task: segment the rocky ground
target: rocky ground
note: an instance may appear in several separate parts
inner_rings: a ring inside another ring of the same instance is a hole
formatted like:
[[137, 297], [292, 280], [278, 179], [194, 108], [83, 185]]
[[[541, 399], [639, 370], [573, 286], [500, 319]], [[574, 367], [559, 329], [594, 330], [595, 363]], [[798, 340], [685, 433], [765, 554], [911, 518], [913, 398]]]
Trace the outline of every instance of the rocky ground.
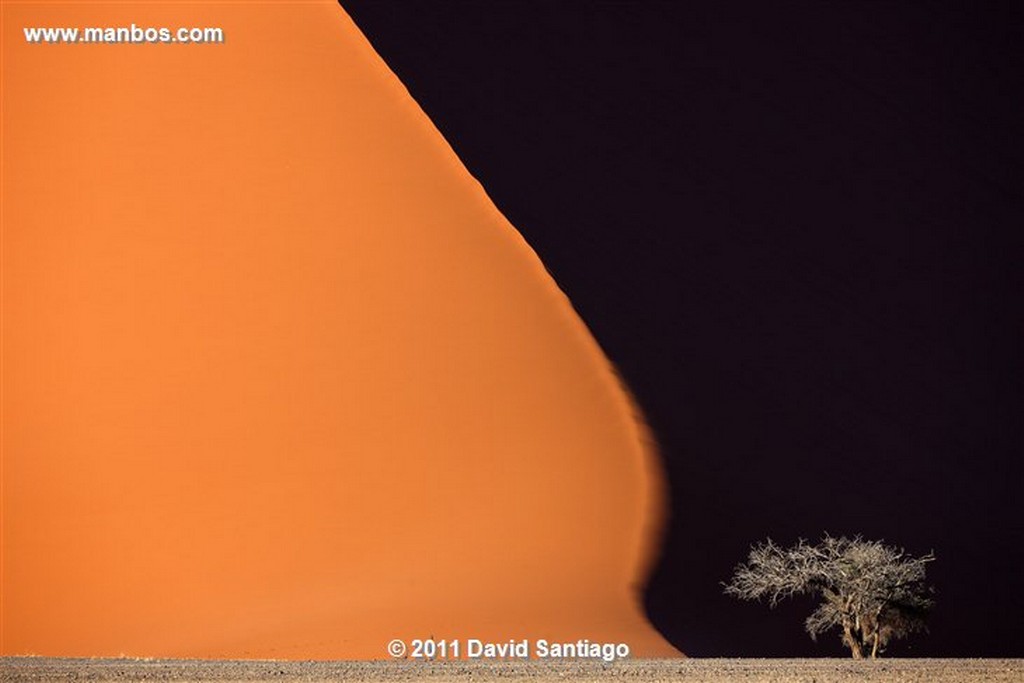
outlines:
[[114, 681], [189, 682], [222, 681], [269, 682], [372, 681], [460, 683], [498, 679], [512, 681], [628, 681], [696, 683], [722, 683], [734, 681], [766, 683], [893, 682], [1024, 683], [1024, 660], [974, 659], [896, 659], [858, 662], [834, 659], [738, 659], [627, 660], [608, 664], [578, 661], [520, 662], [473, 661], [469, 662], [308, 662], [99, 659], [30, 658], [0, 658], [0, 681], [33, 683], [75, 681]]

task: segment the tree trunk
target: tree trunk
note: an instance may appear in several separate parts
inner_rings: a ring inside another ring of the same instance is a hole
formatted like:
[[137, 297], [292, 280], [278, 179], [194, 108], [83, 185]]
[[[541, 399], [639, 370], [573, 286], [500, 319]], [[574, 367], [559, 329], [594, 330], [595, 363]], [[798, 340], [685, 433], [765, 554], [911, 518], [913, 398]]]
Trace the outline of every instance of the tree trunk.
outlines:
[[873, 636], [873, 644], [871, 654], [871, 658], [872, 660], [876, 659], [879, 647], [879, 633], [877, 629]]
[[853, 634], [851, 625], [847, 624], [844, 624], [843, 629], [843, 641], [846, 646], [850, 648], [853, 659], [863, 659], [864, 655], [860, 641]]

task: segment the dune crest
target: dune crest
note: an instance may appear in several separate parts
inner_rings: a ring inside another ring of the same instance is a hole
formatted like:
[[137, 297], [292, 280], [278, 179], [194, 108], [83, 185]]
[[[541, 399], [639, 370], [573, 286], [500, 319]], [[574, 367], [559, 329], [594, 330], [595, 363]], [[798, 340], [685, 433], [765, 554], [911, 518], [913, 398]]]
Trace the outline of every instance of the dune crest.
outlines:
[[[636, 591], [652, 549], [662, 489], [653, 454], [608, 361], [532, 250], [490, 201], [427, 118], [336, 3], [17, 4], [4, 7], [3, 496], [2, 654], [232, 658], [381, 658], [392, 637], [626, 641], [635, 655], [679, 655], [645, 620]], [[26, 45], [23, 26], [122, 26], [220, 26], [227, 37], [222, 45]]]

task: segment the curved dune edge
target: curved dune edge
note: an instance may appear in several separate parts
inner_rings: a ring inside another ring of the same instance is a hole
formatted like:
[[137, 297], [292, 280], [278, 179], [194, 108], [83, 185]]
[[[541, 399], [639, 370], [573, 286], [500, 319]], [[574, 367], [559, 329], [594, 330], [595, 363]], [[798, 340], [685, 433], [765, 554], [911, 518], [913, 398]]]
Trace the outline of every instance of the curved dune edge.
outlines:
[[[23, 4], [4, 7], [4, 325], [2, 654], [227, 658], [382, 658], [390, 638], [419, 638], [628, 642], [635, 656], [679, 656], [645, 619], [638, 594], [651, 560], [665, 494], [651, 440], [601, 350], [529, 246], [491, 203], [417, 105], [335, 2], [298, 4]], [[28, 46], [20, 36], [22, 26], [123, 26], [221, 26], [228, 42], [202, 46]]]

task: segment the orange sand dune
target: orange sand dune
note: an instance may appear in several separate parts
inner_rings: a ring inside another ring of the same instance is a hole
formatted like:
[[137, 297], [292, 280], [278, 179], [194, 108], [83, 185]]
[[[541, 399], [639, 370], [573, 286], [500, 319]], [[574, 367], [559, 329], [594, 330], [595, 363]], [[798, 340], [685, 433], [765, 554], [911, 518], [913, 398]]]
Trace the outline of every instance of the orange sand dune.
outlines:
[[[384, 657], [387, 640], [412, 637], [626, 641], [640, 655], [678, 655], [648, 624], [637, 601], [661, 504], [651, 452], [606, 359], [531, 249], [488, 199], [417, 105], [333, 0], [301, 3], [24, 3], [3, 5], [3, 509], [2, 644], [3, 654], [298, 658]], [[222, 26], [227, 42], [220, 45], [28, 45], [21, 29], [34, 26], [128, 26]]]

